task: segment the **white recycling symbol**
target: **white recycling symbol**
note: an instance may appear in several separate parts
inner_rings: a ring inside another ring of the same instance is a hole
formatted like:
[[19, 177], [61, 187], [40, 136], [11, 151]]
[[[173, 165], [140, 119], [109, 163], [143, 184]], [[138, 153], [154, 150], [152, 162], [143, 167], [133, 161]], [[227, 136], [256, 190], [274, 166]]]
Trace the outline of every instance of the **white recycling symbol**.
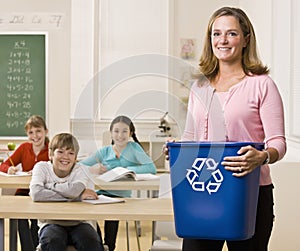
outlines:
[[[221, 185], [224, 179], [222, 174], [220, 170], [218, 168], [217, 170], [218, 162], [211, 158], [196, 158], [192, 166], [193, 169], [187, 169], [187, 172], [186, 177], [189, 183], [194, 191], [203, 192], [207, 191], [210, 195], [217, 192]], [[212, 181], [210, 179], [207, 185], [205, 185], [205, 181], [200, 181], [199, 173], [201, 172], [203, 168], [205, 168], [206, 166], [206, 170], [212, 171], [211, 172]]]

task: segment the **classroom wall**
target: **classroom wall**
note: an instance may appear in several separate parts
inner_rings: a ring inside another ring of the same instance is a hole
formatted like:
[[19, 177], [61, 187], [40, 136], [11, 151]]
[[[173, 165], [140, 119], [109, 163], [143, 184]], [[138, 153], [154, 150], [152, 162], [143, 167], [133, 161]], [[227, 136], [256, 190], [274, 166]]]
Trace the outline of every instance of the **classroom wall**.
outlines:
[[[28, 0], [24, 1], [14, 0], [0, 0], [1, 9], [0, 14], [1, 17], [0, 32], [10, 31], [21, 32], [33, 31], [36, 32], [48, 32], [48, 43], [47, 88], [47, 122], [49, 129], [49, 136], [58, 132], [65, 131], [69, 131], [70, 105], [70, 33], [71, 25], [70, 21], [71, 13], [71, 0], [56, 0], [50, 1]], [[61, 16], [60, 21], [54, 25], [49, 18], [52, 14]], [[3, 144], [8, 140], [3, 141]]]
[[[0, 15], [23, 14], [28, 17], [33, 13], [60, 13], [63, 17], [63, 22], [56, 28], [50, 25], [33, 26], [28, 23], [4, 26], [0, 24], [0, 31], [48, 31], [49, 44], [48, 56], [48, 100], [47, 121], [51, 136], [58, 132], [70, 130], [70, 122], [78, 97], [85, 86], [98, 70], [99, 62], [96, 57], [99, 46], [97, 42], [99, 33], [97, 19], [99, 14], [96, 10], [100, 1], [72, 0], [28, 0], [24, 1], [16, 0], [0, 0], [1, 8]], [[179, 42], [181, 37], [193, 37], [201, 41], [204, 33], [204, 28], [212, 11], [223, 5], [240, 6], [246, 11], [253, 23], [256, 31], [259, 48], [262, 59], [271, 67], [271, 74], [278, 86], [283, 98], [285, 109], [287, 126], [290, 116], [289, 90], [291, 67], [290, 29], [291, 25], [290, 17], [292, 0], [287, 1], [275, 0], [251, 0], [212, 1], [200, 0], [175, 0], [171, 6], [175, 14], [170, 32], [171, 49], [170, 54], [177, 55], [180, 46]], [[300, 175], [299, 167], [300, 159], [298, 141], [288, 140], [288, 151], [284, 160], [277, 164], [270, 166], [275, 185], [275, 209], [276, 219], [270, 245], [270, 251], [300, 251], [300, 241], [298, 237], [298, 229], [300, 225], [300, 219], [299, 215], [300, 203], [297, 199], [300, 185], [296, 178]], [[8, 140], [0, 141], [1, 146]]]
[[[188, 0], [177, 0], [172, 7], [174, 12], [174, 25], [170, 31], [171, 50], [171, 54], [177, 56], [180, 48], [180, 37], [189, 37], [197, 39], [200, 47], [207, 21], [212, 11], [223, 5], [240, 6], [246, 11], [253, 23], [256, 32], [260, 55], [263, 61], [271, 67], [271, 75], [275, 80], [282, 95], [285, 108], [287, 127], [288, 123], [290, 106], [289, 100], [290, 70], [291, 56], [292, 52], [290, 46], [290, 31], [291, 1], [271, 0], [266, 0], [262, 1], [256, 0], [250, 1], [246, 0], [232, 1], [210, 1]], [[299, 215], [300, 202], [296, 199], [300, 186], [296, 179], [300, 173], [298, 167], [300, 162], [299, 147], [295, 141], [288, 140], [288, 151], [286, 157], [280, 162], [271, 166], [271, 171], [275, 186], [274, 193], [276, 218], [270, 244], [270, 251], [281, 251], [283, 250], [296, 251], [300, 250], [300, 242], [298, 239], [298, 229], [300, 224]], [[175, 89], [170, 91], [181, 92], [181, 89]]]

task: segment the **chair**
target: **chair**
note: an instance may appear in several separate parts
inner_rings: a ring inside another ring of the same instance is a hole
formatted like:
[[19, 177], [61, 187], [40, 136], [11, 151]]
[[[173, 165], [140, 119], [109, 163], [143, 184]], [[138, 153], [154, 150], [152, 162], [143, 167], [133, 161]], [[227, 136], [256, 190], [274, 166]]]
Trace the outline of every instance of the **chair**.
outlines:
[[[77, 249], [73, 246], [68, 246], [66, 250], [67, 251], [77, 251]], [[104, 251], [109, 251], [107, 246], [105, 244], [104, 247]], [[36, 251], [41, 251], [40, 244], [36, 249]]]
[[[77, 251], [77, 249], [73, 246], [68, 246], [66, 250], [67, 251]], [[36, 251], [41, 251], [42, 250], [39, 244], [36, 249]]]
[[[178, 251], [182, 250], [182, 239], [177, 236], [175, 232], [175, 227], [174, 222], [166, 222], [156, 221], [154, 227], [155, 239], [153, 242], [151, 247], [149, 251]], [[168, 174], [164, 174], [160, 176], [160, 180], [159, 197], [162, 198], [170, 198], [171, 196], [171, 190], [170, 175]]]

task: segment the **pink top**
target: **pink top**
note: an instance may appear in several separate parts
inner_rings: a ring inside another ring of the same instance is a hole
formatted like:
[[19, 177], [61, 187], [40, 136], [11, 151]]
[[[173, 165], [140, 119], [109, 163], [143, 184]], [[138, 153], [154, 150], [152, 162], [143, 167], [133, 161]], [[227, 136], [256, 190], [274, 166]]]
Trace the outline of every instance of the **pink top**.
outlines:
[[[185, 129], [182, 138], [185, 141], [225, 141], [248, 142], [265, 142], [266, 148], [271, 147], [276, 148], [279, 154], [279, 159], [282, 159], [286, 152], [286, 144], [284, 128], [284, 117], [283, 104], [278, 90], [272, 79], [267, 75], [247, 76], [240, 82], [230, 88], [228, 92], [219, 93], [211, 86], [208, 80], [201, 81], [199, 80], [194, 83], [191, 89], [189, 99], [187, 116]], [[272, 183], [269, 166], [264, 164], [261, 168], [260, 185], [267, 185]]]

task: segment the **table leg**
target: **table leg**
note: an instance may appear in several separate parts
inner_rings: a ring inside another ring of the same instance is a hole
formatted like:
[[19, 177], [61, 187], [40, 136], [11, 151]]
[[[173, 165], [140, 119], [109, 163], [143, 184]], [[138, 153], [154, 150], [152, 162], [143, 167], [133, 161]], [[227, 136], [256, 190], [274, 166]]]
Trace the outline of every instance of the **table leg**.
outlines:
[[129, 228], [128, 221], [125, 222], [126, 226], [126, 233], [127, 247], [127, 251], [130, 251], [130, 247], [129, 234]]
[[10, 219], [9, 222], [9, 250], [12, 251], [17, 251], [17, 219]]
[[4, 219], [0, 219], [0, 251], [4, 251], [4, 243], [5, 239], [4, 241], [5, 238], [4, 233], [5, 235], [4, 230], [5, 232], [4, 223]]
[[139, 238], [138, 227], [138, 223], [139, 222], [135, 221], [135, 225], [136, 237], [138, 247], [138, 251], [141, 251], [140, 241]]

